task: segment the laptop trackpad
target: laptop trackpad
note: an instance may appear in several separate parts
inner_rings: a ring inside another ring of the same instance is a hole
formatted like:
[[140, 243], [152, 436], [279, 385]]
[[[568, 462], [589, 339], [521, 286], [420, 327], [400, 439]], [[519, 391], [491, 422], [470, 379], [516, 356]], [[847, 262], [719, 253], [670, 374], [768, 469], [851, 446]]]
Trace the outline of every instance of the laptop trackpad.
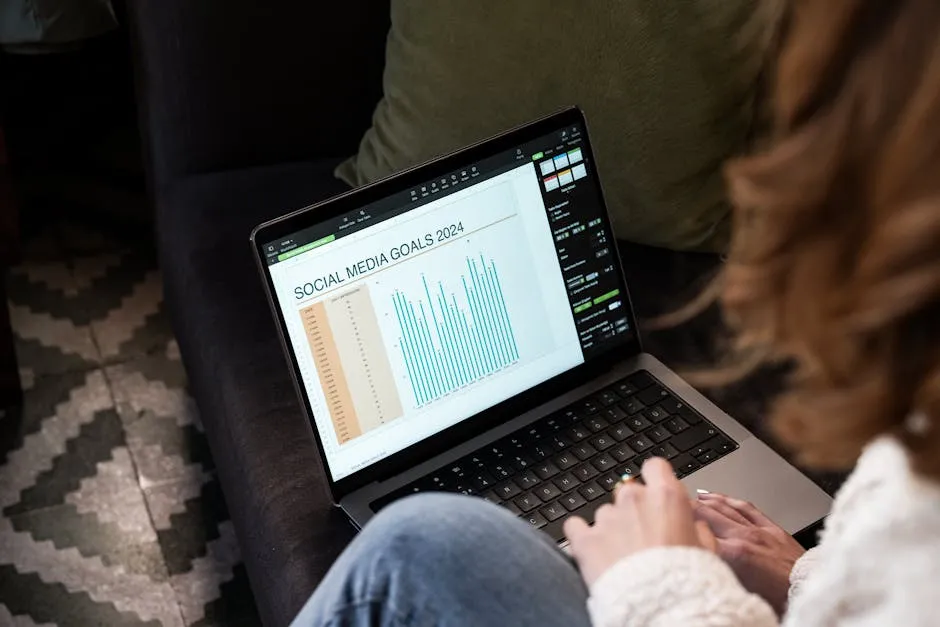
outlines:
[[827, 515], [831, 507], [832, 499], [813, 482], [757, 438], [752, 436], [740, 442], [740, 448], [733, 453], [684, 478], [683, 482], [693, 497], [700, 489], [734, 496], [751, 502], [791, 534], [800, 531]]

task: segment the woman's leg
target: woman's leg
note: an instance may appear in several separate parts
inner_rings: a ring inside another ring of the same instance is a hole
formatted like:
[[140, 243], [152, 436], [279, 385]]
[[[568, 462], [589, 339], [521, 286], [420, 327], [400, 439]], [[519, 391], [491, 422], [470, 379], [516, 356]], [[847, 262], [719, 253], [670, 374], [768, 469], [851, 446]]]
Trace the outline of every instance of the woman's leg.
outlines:
[[294, 621], [294, 626], [362, 627], [366, 626], [397, 627], [438, 626], [461, 627], [489, 626], [586, 627], [590, 624], [586, 611], [587, 592], [576, 569], [551, 540], [501, 508], [479, 499], [441, 494], [411, 496], [391, 506], [370, 522], [342, 555]]

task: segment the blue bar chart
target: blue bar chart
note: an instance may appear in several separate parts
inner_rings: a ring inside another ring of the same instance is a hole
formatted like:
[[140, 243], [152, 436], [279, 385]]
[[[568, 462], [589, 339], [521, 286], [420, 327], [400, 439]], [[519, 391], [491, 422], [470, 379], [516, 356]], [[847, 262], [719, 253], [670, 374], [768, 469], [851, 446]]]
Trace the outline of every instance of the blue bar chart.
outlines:
[[460, 277], [451, 277], [430, 283], [425, 275], [421, 276], [422, 293], [409, 296], [397, 289], [393, 295], [395, 313], [400, 330], [399, 345], [416, 405], [423, 406], [506, 367], [520, 359], [515, 335], [495, 262], [481, 256], [466, 259], [466, 270]]

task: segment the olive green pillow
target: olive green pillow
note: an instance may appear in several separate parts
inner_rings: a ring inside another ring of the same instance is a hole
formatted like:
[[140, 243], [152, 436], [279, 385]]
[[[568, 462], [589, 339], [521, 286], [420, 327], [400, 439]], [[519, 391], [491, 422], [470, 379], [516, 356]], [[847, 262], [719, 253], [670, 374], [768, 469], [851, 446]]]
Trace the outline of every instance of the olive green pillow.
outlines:
[[720, 249], [727, 239], [728, 211], [721, 172], [723, 161], [744, 149], [755, 117], [757, 85], [767, 41], [758, 8], [762, 0], [612, 0], [608, 1], [480, 0], [471, 1], [391, 0], [392, 26], [388, 37], [383, 98], [375, 110], [373, 124], [362, 139], [358, 154], [337, 167], [337, 176], [356, 187], [575, 103], [584, 109], [594, 143], [597, 163], [618, 237], [642, 243], [681, 249]]

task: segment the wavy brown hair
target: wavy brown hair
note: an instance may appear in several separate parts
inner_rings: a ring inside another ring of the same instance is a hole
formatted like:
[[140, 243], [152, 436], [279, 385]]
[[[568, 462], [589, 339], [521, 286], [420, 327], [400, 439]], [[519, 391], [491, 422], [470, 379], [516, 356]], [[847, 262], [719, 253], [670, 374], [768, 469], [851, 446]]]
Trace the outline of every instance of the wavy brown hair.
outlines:
[[771, 417], [775, 431], [806, 464], [819, 468], [845, 468], [854, 463], [865, 444], [881, 434], [893, 434], [902, 440], [918, 473], [940, 481], [940, 0], [792, 0], [787, 9], [773, 81], [774, 142], [766, 152], [732, 162], [726, 169], [735, 209], [733, 238], [726, 264], [714, 286], [733, 334], [731, 370], [739, 375], [771, 360], [794, 364], [787, 391], [775, 400]]

